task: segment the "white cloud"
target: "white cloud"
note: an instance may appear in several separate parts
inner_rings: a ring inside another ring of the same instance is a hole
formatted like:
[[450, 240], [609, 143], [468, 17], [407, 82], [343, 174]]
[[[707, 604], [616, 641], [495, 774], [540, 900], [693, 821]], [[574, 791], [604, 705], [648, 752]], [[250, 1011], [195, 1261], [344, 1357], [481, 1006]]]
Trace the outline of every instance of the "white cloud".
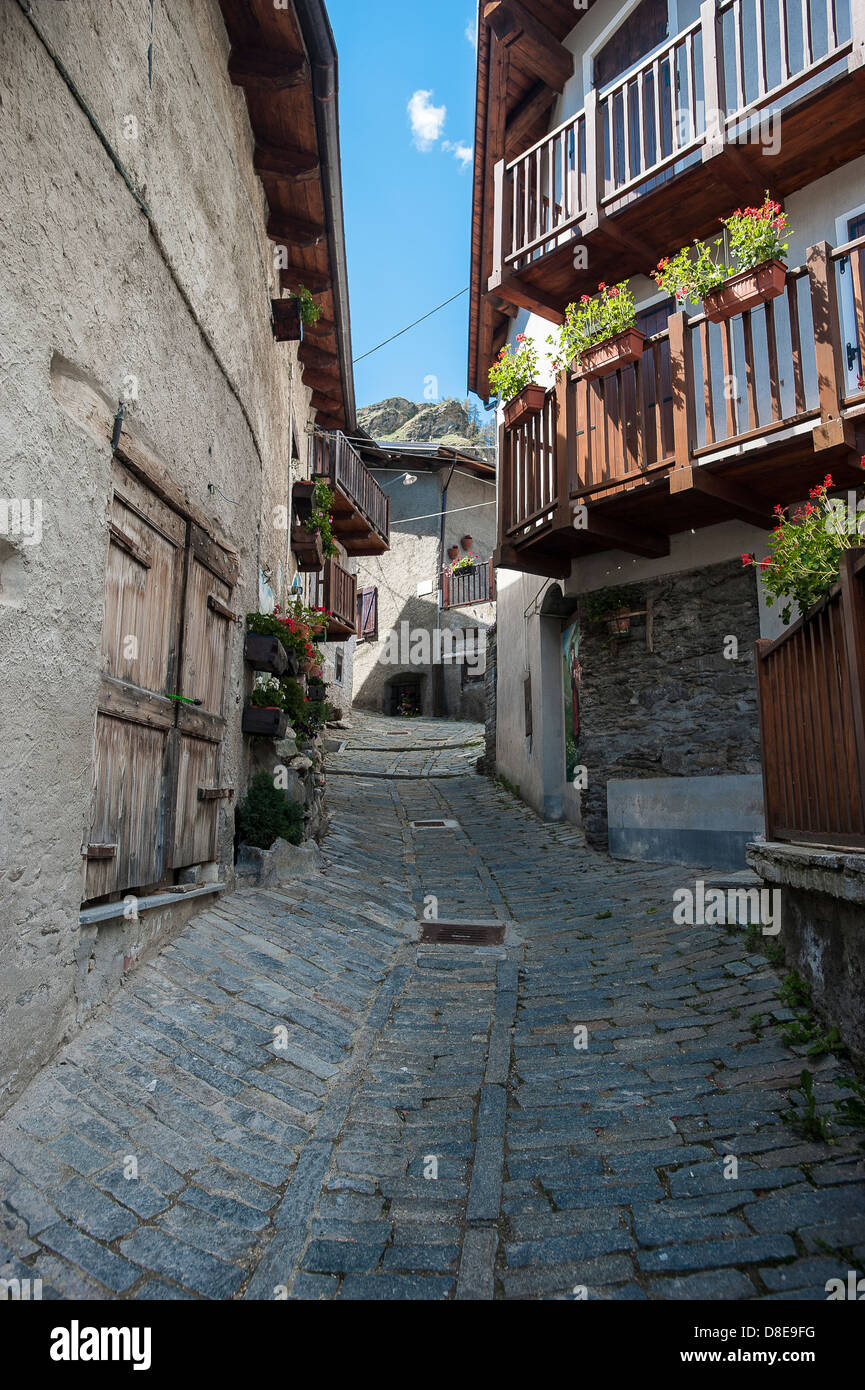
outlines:
[[469, 44], [475, 49], [477, 49], [478, 37], [477, 22], [476, 18], [472, 18], [467, 23], [464, 31], [465, 37]]
[[421, 151], [428, 151], [440, 137], [444, 128], [447, 111], [444, 105], [437, 107], [432, 104], [433, 90], [417, 90], [410, 99], [407, 108], [415, 144]]
[[447, 152], [453, 154], [464, 170], [472, 164], [473, 158], [473, 147], [458, 141], [454, 142], [446, 140], [442, 142], [442, 148]]

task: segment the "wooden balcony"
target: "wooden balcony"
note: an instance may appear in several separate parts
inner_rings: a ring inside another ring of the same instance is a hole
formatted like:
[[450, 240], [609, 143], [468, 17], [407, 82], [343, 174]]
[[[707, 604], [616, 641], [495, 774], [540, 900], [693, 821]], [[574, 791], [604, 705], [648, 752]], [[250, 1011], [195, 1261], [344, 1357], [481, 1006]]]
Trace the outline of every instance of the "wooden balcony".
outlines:
[[311, 477], [327, 479], [334, 493], [334, 532], [350, 556], [380, 555], [389, 549], [389, 498], [343, 433], [317, 431], [311, 440]]
[[452, 571], [449, 567], [442, 570], [441, 581], [442, 607], [448, 609], [495, 601], [495, 570], [493, 560], [478, 564], [462, 570]]
[[[488, 289], [496, 301], [525, 307], [558, 321], [566, 304], [604, 280], [612, 282], [651, 270], [661, 255], [717, 231], [719, 217], [737, 205], [761, 200], [766, 186], [782, 198], [865, 152], [865, 0], [705, 0], [698, 20], [606, 87], [589, 91], [584, 108], [515, 159], [496, 163], [492, 266]], [[585, 260], [574, 258], [577, 244], [585, 247]]]
[[319, 586], [320, 599], [319, 603], [331, 616], [328, 626], [327, 637], [328, 642], [343, 642], [355, 635], [357, 623], [357, 578], [344, 569], [334, 557], [326, 560]]
[[860, 375], [865, 357], [865, 236], [834, 250], [825, 241], [810, 248], [806, 264], [788, 269], [785, 294], [720, 325], [709, 323], [704, 314], [673, 313], [665, 329], [646, 339], [642, 360], [591, 382], [577, 373], [563, 374], [547, 396], [542, 413], [513, 432], [500, 431], [498, 564], [541, 575], [567, 576], [574, 556], [615, 547], [649, 557], [670, 553], [670, 535], [736, 517], [768, 529], [774, 504], [800, 501], [830, 468], [837, 487], [863, 483], [859, 458], [865, 451], [865, 398]]
[[865, 549], [857, 548], [844, 553], [840, 579], [827, 598], [774, 642], [762, 640], [756, 644], [758, 687], [767, 839], [865, 849], [865, 614]]

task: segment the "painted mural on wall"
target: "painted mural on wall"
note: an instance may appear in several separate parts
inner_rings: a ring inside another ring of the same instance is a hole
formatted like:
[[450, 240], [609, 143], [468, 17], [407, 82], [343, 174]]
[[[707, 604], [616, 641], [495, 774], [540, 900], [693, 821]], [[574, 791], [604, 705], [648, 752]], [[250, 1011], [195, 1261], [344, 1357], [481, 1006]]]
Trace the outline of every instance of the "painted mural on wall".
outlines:
[[579, 757], [580, 723], [580, 692], [582, 669], [579, 659], [579, 622], [575, 621], [563, 629], [562, 638], [566, 781], [573, 782]]

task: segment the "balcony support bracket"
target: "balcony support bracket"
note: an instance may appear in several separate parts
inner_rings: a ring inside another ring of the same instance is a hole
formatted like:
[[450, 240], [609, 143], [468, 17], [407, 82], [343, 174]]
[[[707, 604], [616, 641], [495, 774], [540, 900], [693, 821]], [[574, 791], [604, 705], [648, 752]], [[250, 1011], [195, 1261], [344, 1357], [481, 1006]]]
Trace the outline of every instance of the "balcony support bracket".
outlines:
[[722, 503], [727, 510], [737, 518], [761, 529], [769, 529], [771, 522], [771, 513], [768, 503], [762, 508], [749, 491], [700, 467], [691, 466], [672, 470], [669, 477], [671, 495], [692, 491], [699, 492]]

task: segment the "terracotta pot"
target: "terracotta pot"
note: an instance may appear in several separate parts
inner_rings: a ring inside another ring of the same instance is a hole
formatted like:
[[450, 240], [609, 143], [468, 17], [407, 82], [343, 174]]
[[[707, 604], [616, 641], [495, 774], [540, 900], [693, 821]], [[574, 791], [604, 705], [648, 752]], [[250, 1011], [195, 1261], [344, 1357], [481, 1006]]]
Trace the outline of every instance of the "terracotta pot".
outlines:
[[505, 427], [510, 430], [516, 428], [527, 420], [540, 413], [543, 408], [546, 397], [546, 388], [537, 384], [531, 383], [526, 386], [510, 401], [504, 406], [504, 419]]
[[731, 277], [703, 299], [703, 307], [709, 322], [723, 322], [770, 299], [780, 296], [785, 291], [787, 270], [785, 263], [777, 260], [772, 260]]
[[610, 616], [607, 620], [607, 631], [613, 635], [620, 636], [628, 633], [630, 629], [630, 613], [628, 609], [623, 609]]
[[459, 556], [459, 546], [455, 545], [449, 547], [447, 553], [449, 558], [453, 563]]
[[466, 551], [470, 551], [473, 543], [473, 537], [470, 535], [466, 535], [461, 538], [461, 546]]
[[588, 379], [598, 378], [612, 373], [621, 367], [634, 362], [642, 356], [645, 335], [635, 328], [630, 328], [621, 333], [594, 345], [580, 356], [581, 367], [579, 374]]

